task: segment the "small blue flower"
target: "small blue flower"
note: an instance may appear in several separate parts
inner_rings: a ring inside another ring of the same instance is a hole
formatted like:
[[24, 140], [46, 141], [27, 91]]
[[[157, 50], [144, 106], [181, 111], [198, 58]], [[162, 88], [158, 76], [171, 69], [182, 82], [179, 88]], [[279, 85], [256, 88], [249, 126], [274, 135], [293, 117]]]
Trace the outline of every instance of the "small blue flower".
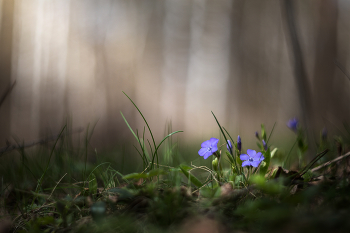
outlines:
[[199, 155], [204, 157], [204, 159], [206, 159], [211, 155], [218, 150], [217, 143], [218, 145], [219, 139], [215, 138], [210, 138], [210, 139], [202, 143], [201, 146], [202, 147], [198, 152]]
[[264, 149], [265, 149], [265, 152], [268, 148], [267, 145], [264, 139], [262, 141]]
[[231, 140], [227, 140], [227, 150], [230, 151], [231, 155], [232, 153], [232, 145], [230, 141]]
[[297, 118], [292, 118], [294, 119], [290, 119], [287, 124], [287, 125], [291, 130], [296, 131], [297, 129], [298, 124], [299, 122]]
[[258, 152], [258, 153], [254, 150], [248, 149], [247, 152], [247, 154], [244, 154], [240, 155], [240, 159], [245, 162], [242, 163], [242, 167], [249, 166], [258, 167], [262, 160], [263, 162], [264, 158], [264, 157], [261, 152]]
[[241, 142], [241, 138], [238, 134], [237, 143], [237, 148], [239, 151], [240, 152], [241, 152], [241, 148], [242, 146]]

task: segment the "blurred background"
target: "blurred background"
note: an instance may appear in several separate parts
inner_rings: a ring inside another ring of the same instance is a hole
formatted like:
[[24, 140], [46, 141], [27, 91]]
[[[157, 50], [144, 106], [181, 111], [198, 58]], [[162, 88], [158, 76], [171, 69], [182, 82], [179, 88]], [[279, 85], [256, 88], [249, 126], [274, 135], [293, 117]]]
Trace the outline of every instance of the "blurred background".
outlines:
[[236, 138], [239, 133], [245, 142], [255, 141], [254, 134], [264, 122], [269, 132], [276, 121], [273, 143], [296, 136], [286, 126], [286, 121], [296, 116], [309, 131], [309, 137], [317, 137], [323, 127], [327, 127], [331, 133], [342, 129], [342, 124], [349, 119], [350, 82], [348, 73], [350, 69], [350, 0], [253, 0], [249, 1], [235, 0], [149, 0], [145, 1], [133, 0], [74, 0], [69, 1], [51, 0], [0, 0], [0, 98], [15, 84], [0, 106], [0, 147], [6, 146], [6, 140], [10, 140], [15, 136], [26, 142], [39, 139], [48, 135], [57, 135], [68, 118], [74, 130], [97, 124], [91, 141], [95, 148], [108, 148], [134, 139], [121, 116], [121, 111], [133, 129], [143, 130], [145, 124], [132, 104], [122, 92], [123, 91], [136, 103], [146, 118], [158, 141], [164, 136], [170, 121], [173, 130], [184, 130], [183, 134], [175, 136], [185, 143], [199, 142], [221, 135], [211, 112], [213, 111], [222, 125]]

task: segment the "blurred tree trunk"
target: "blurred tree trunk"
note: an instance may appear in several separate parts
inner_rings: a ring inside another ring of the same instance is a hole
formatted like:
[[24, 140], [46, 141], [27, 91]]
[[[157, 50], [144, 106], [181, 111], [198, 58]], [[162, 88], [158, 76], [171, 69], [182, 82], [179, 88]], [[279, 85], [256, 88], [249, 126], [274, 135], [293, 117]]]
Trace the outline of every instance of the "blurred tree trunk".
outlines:
[[347, 119], [350, 116], [343, 111], [348, 108], [348, 102], [344, 100], [344, 94], [349, 91], [346, 88], [349, 80], [343, 77], [335, 76], [336, 67], [335, 62], [337, 58], [337, 34], [338, 12], [338, 1], [336, 0], [331, 1], [325, 0], [321, 0], [318, 7], [319, 7], [317, 35], [315, 43], [315, 58], [313, 82], [313, 95], [315, 115], [317, 118], [317, 124], [315, 125], [315, 129], [320, 131], [326, 124], [329, 124], [329, 120], [332, 122], [341, 122]]
[[230, 118], [230, 128], [237, 133], [250, 138], [260, 127], [261, 123], [265, 124], [270, 131], [273, 125], [277, 120], [282, 101], [279, 88], [281, 80], [281, 71], [286, 69], [284, 51], [285, 51], [284, 38], [281, 28], [281, 15], [279, 1], [254, 1], [234, 1], [232, 9], [231, 22], [230, 53], [230, 78], [229, 83], [226, 87], [227, 91], [227, 114]]
[[[15, 0], [3, 0], [1, 8], [0, 35], [0, 98], [8, 89], [11, 83], [12, 71], [12, 58], [13, 36], [13, 30], [14, 12]], [[10, 113], [11, 109], [10, 100], [10, 96], [7, 94], [6, 98], [0, 107], [0, 131], [1, 129], [0, 138], [0, 147], [5, 144], [5, 140], [10, 136], [10, 126], [11, 122]]]
[[162, 72], [162, 76], [160, 104], [160, 111], [162, 119], [171, 119], [173, 128], [175, 130], [183, 129], [184, 125], [184, 121], [183, 120], [185, 116], [184, 109], [186, 102], [186, 89], [188, 66], [189, 56], [190, 20], [192, 5], [192, 1], [186, 0], [175, 1], [171, 0], [167, 0], [164, 5], [165, 17], [163, 27], [163, 51], [164, 63]]
[[232, 2], [223, 0], [217, 1], [206, 0], [208, 1], [194, 1], [192, 10], [191, 25], [190, 54], [188, 69], [186, 92], [186, 103], [185, 112], [186, 126], [188, 133], [192, 137], [199, 135], [211, 134], [217, 130], [211, 111], [217, 116], [222, 125], [226, 126], [229, 118], [226, 114], [226, 89], [229, 79], [230, 66], [229, 61], [230, 52], [228, 46], [230, 39], [230, 19], [232, 8]]
[[239, 114], [238, 108], [240, 100], [239, 95], [240, 97], [239, 89], [240, 79], [242, 71], [241, 66], [244, 53], [244, 49], [239, 43], [242, 37], [243, 28], [242, 27], [245, 1], [233, 1], [232, 11], [231, 15], [230, 32], [230, 40], [229, 44], [230, 50], [230, 74], [228, 82], [226, 95], [227, 102], [226, 103], [226, 114], [229, 118], [228, 127], [230, 129], [237, 129], [239, 125], [237, 121], [232, 119], [239, 119], [240, 112]]
[[300, 105], [302, 112], [302, 122], [305, 127], [306, 133], [308, 139], [309, 145], [309, 151], [308, 153], [311, 158], [314, 154], [315, 150], [315, 139], [312, 131], [314, 124], [313, 108], [311, 100], [310, 87], [306, 72], [305, 64], [304, 59], [303, 52], [301, 48], [299, 36], [299, 31], [296, 23], [296, 19], [295, 6], [293, 0], [284, 0], [284, 9], [283, 13], [285, 14], [286, 18], [286, 36], [291, 46], [291, 58], [294, 70], [294, 77], [296, 81], [299, 98]]

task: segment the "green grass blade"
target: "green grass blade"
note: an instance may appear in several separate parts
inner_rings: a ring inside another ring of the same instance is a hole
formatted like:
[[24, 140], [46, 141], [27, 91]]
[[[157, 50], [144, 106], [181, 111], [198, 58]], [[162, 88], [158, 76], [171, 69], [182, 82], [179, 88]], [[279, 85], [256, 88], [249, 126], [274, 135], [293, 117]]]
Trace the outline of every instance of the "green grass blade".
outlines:
[[96, 176], [92, 173], [88, 178], [89, 189], [89, 193], [92, 194], [96, 194], [97, 192], [97, 188], [98, 188]]
[[298, 140], [296, 139], [288, 154], [282, 164], [282, 167], [285, 168], [284, 165], [287, 164], [288, 161], [292, 151]]
[[[90, 173], [88, 177], [93, 173], [96, 169], [105, 164], [112, 164], [109, 162], [106, 162], [102, 163], [96, 166]], [[87, 180], [86, 179], [86, 181], [87, 181]]]
[[272, 129], [270, 134], [269, 135], [268, 139], [267, 139], [266, 143], [267, 145], [269, 141], [271, 136], [273, 135], [271, 134], [273, 134], [276, 123], [277, 122], [275, 122]]
[[264, 151], [263, 154], [265, 158], [264, 160], [266, 164], [264, 167], [261, 167], [260, 165], [260, 171], [259, 171], [262, 176], [266, 176], [265, 175], [267, 172], [270, 164], [271, 156], [270, 148], [268, 148], [267, 151]]
[[[142, 159], [143, 161], [143, 165], [144, 167], [142, 168], [146, 169], [144, 168], [146, 167], [148, 162], [146, 157], [145, 156], [144, 148], [143, 148], [141, 143], [139, 139], [139, 142], [139, 144], [142, 150], [142, 155], [138, 150], [135, 146], [134, 146], [137, 151]], [[138, 138], [139, 138], [138, 131], [139, 130], [136, 130], [136, 134]]]
[[[122, 113], [123, 112], [120, 112], [122, 116], [122, 117], [127, 125], [129, 129], [132, 133], [138, 142], [142, 150], [142, 155], [138, 150], [138, 154], [139, 153], [141, 157], [144, 162], [144, 165], [148, 164], [150, 160], [150, 159], [146, 152], [145, 151], [144, 144], [144, 140], [142, 142], [142, 144], [139, 138], [138, 133], [136, 135], [135, 133], [124, 116]], [[143, 139], [144, 139], [144, 135], [145, 130], [144, 129], [143, 135]]]
[[[126, 96], [132, 103], [138, 111], [142, 117], [144, 121], [145, 122], [148, 129], [151, 135], [154, 146], [155, 149], [156, 147], [156, 145], [154, 137], [152, 132], [148, 124], [148, 123], [142, 113], [137, 106], [128, 95], [124, 92], [123, 92]], [[157, 156], [157, 154], [154, 155]]]
[[[48, 169], [53, 153], [58, 141], [60, 138], [66, 127], [66, 124], [62, 129], [55, 142], [50, 153], [49, 160], [43, 174], [40, 178], [36, 188], [35, 193], [37, 193], [39, 188], [40, 188], [42, 182]], [[32, 207], [36, 198], [33, 198], [33, 200], [31, 205]]]
[[[163, 139], [156, 148], [155, 153], [156, 154], [159, 148], [164, 141], [171, 136], [177, 133], [182, 132], [184, 131], [176, 131], [174, 132], [173, 132], [169, 134], [165, 137]], [[153, 164], [153, 159], [152, 162]]]
[[[211, 112], [215, 119], [225, 139], [225, 142], [227, 142], [227, 139], [225, 134], [222, 128], [215, 115], [212, 111]], [[237, 160], [234, 160], [235, 164], [235, 168], [237, 172], [239, 171], [236, 161]], [[246, 182], [247, 180], [243, 172], [242, 171], [241, 176], [242, 174]]]
[[195, 177], [195, 176], [188, 172], [188, 171], [193, 168], [183, 165], [181, 165], [179, 166], [182, 172], [193, 184], [199, 188], [203, 186], [203, 183], [198, 180], [199, 179]]
[[[233, 155], [234, 149], [234, 141], [228, 132], [224, 127], [222, 127], [225, 131], [231, 140], [231, 144], [232, 146], [231, 150], [229, 150], [230, 153], [232, 157], [233, 160], [234, 158], [234, 153]], [[227, 141], [226, 142], [227, 144]]]
[[132, 128], [131, 127], [122, 113], [123, 112], [120, 112], [122, 116], [122, 117], [127, 125], [129, 129], [132, 133], [138, 142], [140, 143], [140, 141], [136, 134], [134, 132]]

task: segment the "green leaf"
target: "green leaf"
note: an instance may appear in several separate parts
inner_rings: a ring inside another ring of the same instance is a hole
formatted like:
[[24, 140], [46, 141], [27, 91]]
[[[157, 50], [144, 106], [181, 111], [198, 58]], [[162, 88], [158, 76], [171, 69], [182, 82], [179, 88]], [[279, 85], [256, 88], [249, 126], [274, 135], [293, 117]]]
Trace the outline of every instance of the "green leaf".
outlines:
[[147, 176], [148, 178], [160, 175], [166, 175], [167, 173], [167, 172], [161, 169], [155, 169], [151, 170], [148, 174], [147, 172]]
[[274, 148], [271, 152], [271, 158], [273, 158], [275, 154], [278, 150], [278, 148]]
[[212, 188], [205, 186], [207, 187], [203, 187], [199, 190], [201, 197], [206, 198], [212, 198], [219, 197], [221, 194], [221, 188], [219, 186], [214, 188]]
[[260, 175], [252, 175], [250, 179], [250, 181], [254, 184], [256, 184], [258, 188], [262, 190], [264, 192], [274, 195], [279, 194], [283, 191], [284, 187], [283, 187], [282, 183], [270, 181], [266, 181], [265, 177], [264, 177]]
[[234, 165], [234, 163], [233, 159], [231, 155], [227, 150], [226, 153], [226, 154], [231, 163], [231, 165]]
[[193, 184], [199, 188], [203, 186], [202, 182], [199, 181], [195, 176], [188, 172], [192, 169], [192, 168], [188, 166], [184, 165], [181, 165], [179, 166], [182, 172]]
[[270, 164], [270, 160], [271, 156], [270, 148], [268, 148], [268, 150], [263, 152], [264, 158], [265, 156], [264, 162], [266, 163], [265, 166], [260, 166], [260, 175], [265, 176], [265, 174], [266, 174]]
[[234, 179], [235, 186], [240, 186], [243, 182], [244, 180], [242, 175], [237, 175], [239, 176], [235, 176], [235, 181]]
[[123, 175], [123, 179], [139, 179], [143, 178], [144, 179], [148, 178], [148, 175], [144, 173], [131, 173], [129, 174], [128, 174], [124, 176]]
[[275, 176], [278, 170], [278, 168], [275, 168], [272, 172], [270, 176], [270, 180], [271, 179], [275, 178]]
[[266, 181], [264, 177], [265, 176], [257, 175], [252, 175], [250, 179], [250, 181], [260, 187], [264, 186]]
[[154, 169], [147, 173], [131, 173], [127, 175], [123, 176], [123, 179], [145, 179], [156, 176], [161, 175], [165, 175], [168, 173], [161, 169]]
[[97, 192], [97, 180], [95, 175], [93, 174], [95, 173], [91, 173], [89, 177], [89, 190], [90, 194], [96, 194]]

